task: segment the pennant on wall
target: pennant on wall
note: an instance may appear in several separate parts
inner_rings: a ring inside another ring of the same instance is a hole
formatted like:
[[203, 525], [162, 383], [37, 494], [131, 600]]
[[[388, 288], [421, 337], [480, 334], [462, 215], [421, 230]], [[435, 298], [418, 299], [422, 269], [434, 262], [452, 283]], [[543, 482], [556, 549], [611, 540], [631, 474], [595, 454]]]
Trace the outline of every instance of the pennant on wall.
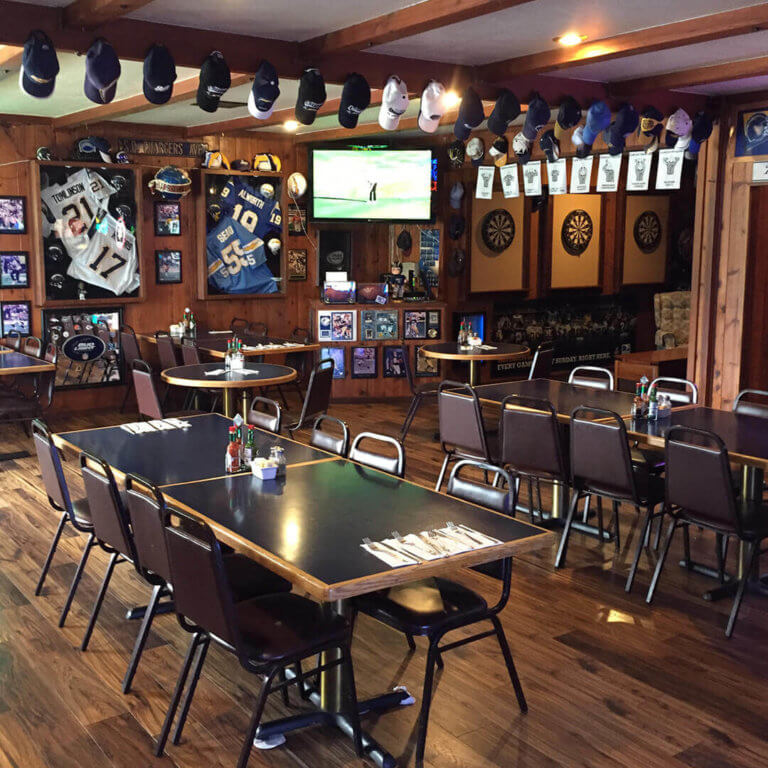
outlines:
[[656, 180], [656, 189], [661, 190], [680, 189], [681, 176], [684, 156], [684, 149], [660, 149], [658, 152], [658, 162]]
[[515, 163], [502, 166], [500, 170], [500, 174], [502, 185], [503, 194], [505, 198], [514, 198], [519, 197], [520, 192], [519, 188], [518, 165]]
[[621, 167], [622, 155], [613, 155], [605, 153], [599, 156], [598, 176], [596, 190], [598, 192], [617, 192]]
[[541, 165], [541, 161], [530, 161], [522, 167], [524, 192], [526, 196], [540, 196], [542, 192]]
[[560, 158], [554, 162], [547, 161], [547, 173], [549, 189], [549, 193], [552, 195], [567, 194], [567, 167], [565, 158]]
[[493, 182], [495, 170], [495, 166], [478, 166], [477, 180], [476, 184], [475, 197], [478, 199], [491, 199], [493, 192]]
[[590, 192], [590, 185], [594, 155], [589, 155], [584, 158], [580, 158], [576, 157], [572, 158], [572, 162], [570, 186], [570, 192], [573, 194], [584, 194]]
[[634, 151], [629, 153], [628, 160], [628, 168], [626, 186], [626, 191], [648, 191], [651, 168], [651, 164], [653, 155], [642, 151]]

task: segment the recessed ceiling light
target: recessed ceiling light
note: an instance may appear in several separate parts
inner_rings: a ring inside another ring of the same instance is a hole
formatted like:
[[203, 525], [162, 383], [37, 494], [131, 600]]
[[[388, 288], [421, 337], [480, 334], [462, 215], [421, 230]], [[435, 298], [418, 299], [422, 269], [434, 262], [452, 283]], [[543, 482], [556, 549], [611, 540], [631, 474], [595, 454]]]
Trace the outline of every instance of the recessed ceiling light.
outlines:
[[460, 104], [461, 98], [459, 94], [454, 90], [450, 90], [445, 93], [443, 98], [444, 106], [448, 109], [454, 108]]
[[586, 35], [581, 35], [575, 32], [569, 32], [560, 36], [553, 38], [554, 41], [564, 46], [572, 46], [577, 45], [586, 41], [587, 37]]
[[292, 132], [297, 130], [299, 125], [298, 121], [294, 120], [286, 120], [284, 123], [284, 129], [287, 131]]

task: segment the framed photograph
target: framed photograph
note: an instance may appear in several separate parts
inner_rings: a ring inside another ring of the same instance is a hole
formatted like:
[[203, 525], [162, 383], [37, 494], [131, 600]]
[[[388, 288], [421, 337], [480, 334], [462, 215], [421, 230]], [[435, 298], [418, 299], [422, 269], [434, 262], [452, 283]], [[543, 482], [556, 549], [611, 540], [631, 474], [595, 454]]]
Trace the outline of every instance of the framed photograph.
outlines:
[[415, 376], [420, 377], [440, 377], [440, 359], [428, 357], [421, 352], [421, 346], [414, 346], [414, 368]]
[[29, 301], [19, 301], [17, 302], [4, 302], [0, 303], [0, 336], [6, 337], [9, 332], [16, 331], [23, 335], [29, 335], [31, 332], [31, 325], [30, 321], [31, 311], [31, 305]]
[[363, 329], [362, 336], [363, 340], [393, 340], [398, 338], [398, 310], [384, 310], [380, 311], [370, 310], [363, 310], [362, 315]]
[[97, 299], [107, 300], [139, 297], [141, 277], [137, 242], [136, 171], [130, 166], [106, 167], [40, 164], [40, 198], [43, 247], [44, 301], [72, 302]]
[[156, 236], [181, 236], [181, 204], [177, 201], [155, 201], [154, 206], [154, 228]]
[[440, 328], [441, 326], [440, 310], [431, 310], [427, 312], [427, 337], [430, 339], [438, 339], [441, 334]]
[[382, 365], [384, 378], [406, 378], [406, 373], [405, 367], [406, 363], [404, 356], [406, 352], [404, 347], [400, 346], [386, 346], [382, 347], [383, 361]]
[[328, 359], [332, 359], [334, 363], [333, 379], [342, 379], [346, 378], [345, 356], [345, 349], [342, 347], [325, 347], [320, 349], [320, 360]]
[[351, 311], [336, 311], [332, 313], [331, 338], [334, 341], [356, 341], [355, 316], [355, 312]]
[[95, 309], [85, 312], [79, 307], [43, 310], [42, 317], [43, 342], [54, 344], [59, 351], [55, 378], [55, 387], [69, 389], [124, 384], [122, 371], [123, 367], [120, 339], [120, 328], [122, 321], [122, 309], [118, 306]]
[[0, 196], [0, 234], [25, 234], [27, 231], [26, 218], [26, 199], [22, 196]]
[[306, 207], [294, 204], [289, 206], [288, 219], [288, 234], [294, 236], [306, 235], [306, 226], [307, 212]]
[[161, 284], [177, 284], [182, 282], [182, 252], [178, 250], [160, 250], [155, 251], [156, 261], [156, 283]]
[[307, 249], [288, 249], [288, 277], [289, 281], [303, 281], [307, 280]]
[[377, 367], [378, 356], [377, 351], [377, 347], [369, 346], [354, 346], [351, 352], [351, 378], [376, 378], [378, 373]]
[[357, 301], [362, 304], [377, 304], [382, 305], [388, 303], [389, 285], [387, 282], [380, 282], [378, 283], [366, 283], [358, 284], [357, 291]]
[[404, 313], [404, 338], [409, 339], [427, 339], [427, 311], [412, 311], [406, 310]]
[[324, 283], [321, 293], [322, 301], [327, 304], [351, 304], [355, 303], [356, 297], [356, 281], [334, 281]]
[[0, 288], [7, 288], [9, 289], [29, 287], [28, 252], [0, 252]]

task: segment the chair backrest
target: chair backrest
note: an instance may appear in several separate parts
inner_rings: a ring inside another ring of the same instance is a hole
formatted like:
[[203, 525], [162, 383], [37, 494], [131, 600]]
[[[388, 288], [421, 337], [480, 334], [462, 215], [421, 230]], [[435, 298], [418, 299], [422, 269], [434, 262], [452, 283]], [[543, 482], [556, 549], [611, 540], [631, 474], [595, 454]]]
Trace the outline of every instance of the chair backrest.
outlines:
[[54, 343], [48, 343], [45, 349], [44, 360], [50, 363], [56, 364], [58, 357], [58, 349]]
[[[370, 432], [361, 432], [355, 437], [349, 450], [349, 459], [396, 476], [402, 478], [405, 472], [405, 456], [402, 444], [394, 438], [387, 435]], [[387, 444], [395, 449], [395, 456], [388, 456], [360, 447], [360, 442], [365, 441]]]
[[[56, 374], [56, 369], [48, 371], [36, 375], [35, 394], [38, 404], [46, 408], [50, 407], [54, 398]], [[46, 346], [44, 358], [46, 362], [48, 362], [56, 366], [58, 359], [58, 348], [52, 343]], [[44, 398], [46, 402], [44, 406], [40, 402]]]
[[307, 344], [311, 342], [312, 335], [309, 329], [302, 327], [295, 327], [292, 331], [289, 338], [290, 341], [297, 343]]
[[741, 533], [741, 524], [732, 484], [728, 452], [721, 438], [713, 432], [681, 426], [674, 426], [668, 430], [665, 439], [666, 504], [681, 508], [687, 518], [731, 531]]
[[438, 407], [440, 439], [444, 451], [447, 446], [487, 459], [489, 458], [484, 426], [479, 400], [475, 391], [469, 384], [447, 380], [443, 380], [438, 387]]
[[170, 335], [166, 332], [157, 331], [155, 334], [160, 365], [162, 370], [179, 366], [173, 341]]
[[402, 358], [405, 375], [408, 382], [409, 388], [412, 394], [416, 394], [416, 386], [413, 371], [411, 364], [410, 354], [411, 350], [407, 347], [403, 345], [402, 350]]
[[551, 342], [542, 342], [537, 348], [534, 354], [528, 379], [543, 378], [549, 378], [553, 367], [554, 351], [554, 344]]
[[243, 318], [234, 317], [230, 324], [230, 331], [237, 336], [241, 336], [245, 334], [247, 330], [248, 326], [248, 321]]
[[16, 351], [19, 351], [21, 348], [22, 337], [19, 331], [15, 330], [10, 330], [6, 335], [6, 341], [7, 345]]
[[567, 383], [596, 389], [607, 390], [614, 390], [614, 378], [612, 372], [606, 368], [597, 366], [578, 366], [570, 372]]
[[[348, 425], [343, 421], [326, 413], [317, 417], [314, 423], [309, 442], [311, 446], [330, 452], [346, 458], [349, 449], [350, 437]], [[341, 436], [325, 431], [322, 426], [327, 423], [332, 423], [338, 425], [341, 429]]]
[[268, 327], [266, 323], [259, 321], [255, 321], [248, 323], [246, 331], [247, 335], [256, 338], [265, 338], [268, 334]]
[[325, 413], [330, 405], [330, 401], [334, 367], [334, 363], [332, 359], [327, 358], [322, 360], [312, 368], [309, 379], [301, 413], [297, 425], [302, 425], [311, 418]]
[[[303, 381], [307, 368], [308, 353], [300, 351], [286, 353], [285, 364], [297, 370], [299, 381]], [[291, 333], [289, 340], [295, 343], [307, 344], [311, 342], [311, 331], [302, 327], [295, 327]]]
[[733, 404], [733, 411], [737, 413], [747, 415], [764, 418], [768, 418], [768, 391], [753, 389], [743, 389], [737, 396]]
[[161, 490], [149, 481], [136, 475], [130, 474], [126, 478], [126, 489], [127, 509], [131, 524], [138, 567], [143, 571], [154, 573], [169, 584], [171, 580], [170, 568], [165, 540], [164, 529], [168, 522], [169, 514]]
[[74, 523], [71, 499], [68, 487], [61, 463], [61, 458], [58, 450], [53, 441], [46, 424], [41, 419], [33, 419], [32, 424], [32, 434], [44, 487], [50, 503], [56, 510], [68, 512], [70, 521]]
[[[282, 410], [279, 404], [274, 400], [260, 396], [256, 396], [252, 399], [247, 418], [247, 423], [274, 433], [279, 434], [281, 430], [282, 420]], [[258, 410], [259, 405], [265, 406], [269, 411]]]
[[578, 407], [572, 411], [570, 425], [570, 456], [572, 485], [578, 490], [587, 490], [627, 500], [637, 504], [638, 500], [625, 424], [619, 415], [612, 411], [594, 408]]
[[164, 529], [174, 595], [174, 606], [183, 626], [191, 631], [202, 629], [236, 648], [241, 645], [235, 615], [233, 599], [223, 566], [220, 546], [209, 526], [201, 520], [174, 508], [170, 513], [170, 520]]
[[120, 340], [122, 355], [127, 369], [131, 370], [133, 361], [137, 359], [142, 359], [137, 339], [135, 333], [131, 327], [123, 324], [120, 331]]
[[151, 366], [143, 360], [138, 359], [133, 361], [132, 368], [132, 375], [137, 403], [139, 413], [151, 419], [160, 419], [164, 418], [160, 401], [155, 386]]
[[[449, 476], [447, 487], [447, 494], [494, 510], [511, 517], [514, 511], [513, 502], [515, 484], [508, 472], [501, 467], [473, 460], [461, 460], [455, 464]], [[506, 490], [473, 480], [460, 477], [461, 472], [468, 468], [473, 468], [495, 476], [497, 474], [506, 481]]]
[[43, 347], [42, 341], [37, 336], [27, 336], [24, 341], [22, 350], [24, 354], [38, 358], [42, 357]]
[[195, 340], [187, 338], [183, 340], [181, 347], [182, 361], [184, 365], [197, 365], [201, 363], [198, 345]]
[[521, 395], [510, 395], [502, 401], [499, 429], [500, 441], [500, 455], [498, 459], [500, 464], [511, 467], [513, 471], [530, 476], [552, 478], [567, 482], [569, 478], [567, 455], [563, 429], [558, 421], [556, 410], [550, 401]]
[[135, 562], [135, 553], [128, 518], [123, 506], [112, 470], [102, 458], [84, 451], [80, 455], [80, 466], [90, 513], [95, 535], [101, 544], [117, 551], [132, 562]]
[[683, 405], [690, 404], [696, 404], [698, 401], [698, 387], [691, 381], [686, 379], [671, 377], [658, 377], [651, 382], [649, 391], [655, 389], [657, 394], [664, 394], [668, 396], [673, 404]]

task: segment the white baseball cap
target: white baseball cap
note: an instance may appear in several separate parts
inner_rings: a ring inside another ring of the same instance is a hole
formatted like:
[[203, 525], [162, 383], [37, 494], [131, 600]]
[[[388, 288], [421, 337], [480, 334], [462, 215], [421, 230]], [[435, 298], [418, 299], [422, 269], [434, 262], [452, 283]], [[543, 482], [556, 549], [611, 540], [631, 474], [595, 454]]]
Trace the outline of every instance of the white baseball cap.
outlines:
[[406, 84], [398, 77], [394, 75], [389, 77], [382, 93], [382, 101], [378, 120], [381, 127], [386, 130], [395, 130], [398, 126], [401, 117], [408, 108], [409, 100]]
[[421, 130], [428, 133], [434, 133], [437, 129], [441, 118], [445, 112], [444, 98], [445, 94], [445, 87], [439, 82], [432, 79], [422, 93], [418, 123]]
[[473, 137], [468, 143], [466, 147], [466, 154], [470, 159], [473, 165], [480, 165], [485, 155], [485, 145], [482, 139], [478, 137]]
[[680, 108], [673, 113], [668, 119], [666, 125], [666, 129], [680, 137], [682, 137], [690, 134], [692, 130], [692, 120], [686, 111]]
[[457, 180], [451, 188], [449, 197], [450, 199], [450, 206], [454, 209], [461, 209], [462, 199], [464, 195], [464, 186]]

